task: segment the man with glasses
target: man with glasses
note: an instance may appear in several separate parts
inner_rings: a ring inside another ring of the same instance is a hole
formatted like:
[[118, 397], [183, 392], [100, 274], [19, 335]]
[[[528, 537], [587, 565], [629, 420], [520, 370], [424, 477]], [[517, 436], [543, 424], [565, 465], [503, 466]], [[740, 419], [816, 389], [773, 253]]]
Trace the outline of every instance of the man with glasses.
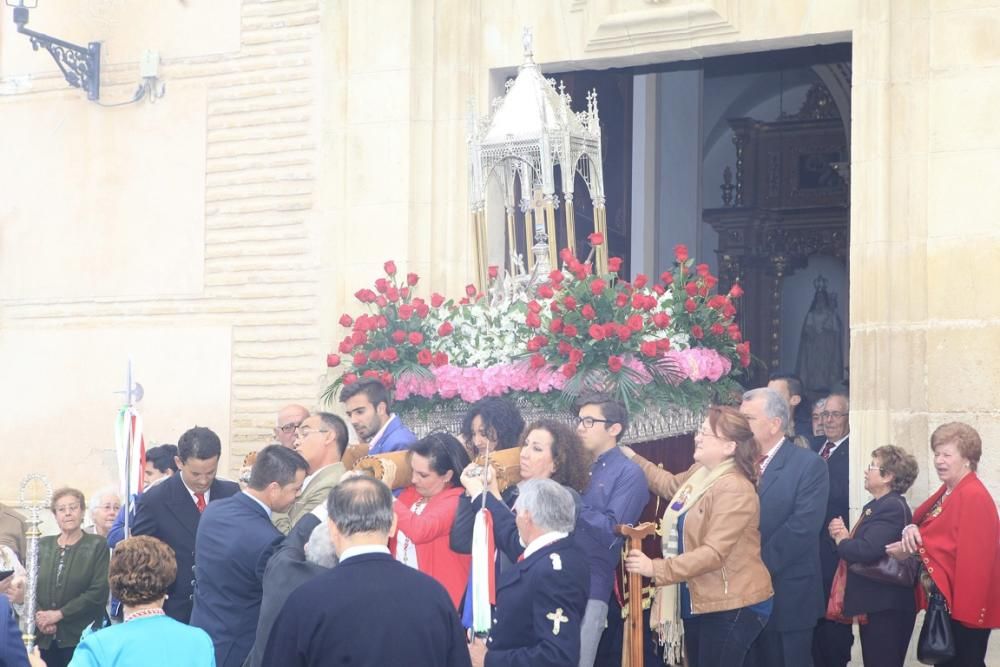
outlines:
[[298, 428], [294, 446], [295, 450], [304, 457], [309, 466], [308, 473], [303, 482], [302, 492], [291, 507], [285, 512], [273, 512], [272, 520], [274, 524], [286, 536], [299, 520], [325, 501], [330, 491], [340, 480], [346, 469], [341, 461], [347, 446], [348, 432], [346, 424], [339, 416], [325, 412], [319, 412], [306, 418]]
[[[829, 598], [832, 583], [839, 559], [836, 546], [827, 529], [832, 520], [839, 517], [849, 530], [849, 399], [845, 394], [833, 393], [826, 397], [821, 416], [825, 439], [819, 439], [814, 448], [827, 465], [830, 487], [825, 519], [819, 534], [821, 564], [825, 599]], [[851, 626], [821, 618], [816, 628], [813, 641], [813, 656], [817, 667], [845, 667], [850, 660], [852, 644], [854, 640]]]
[[294, 444], [296, 439], [296, 431], [310, 414], [306, 408], [297, 404], [291, 404], [282, 408], [278, 413], [276, 425], [273, 432], [277, 443], [289, 449], [294, 448]]
[[620, 557], [622, 538], [613, 532], [616, 524], [635, 524], [649, 500], [648, 486], [642, 469], [622, 453], [617, 444], [628, 425], [628, 414], [623, 404], [605, 393], [582, 397], [577, 403], [578, 433], [585, 448], [594, 456], [590, 484], [582, 496], [582, 504], [575, 538], [590, 563], [589, 595], [581, 629], [580, 667], [593, 667], [600, 640], [606, 626], [616, 567]]

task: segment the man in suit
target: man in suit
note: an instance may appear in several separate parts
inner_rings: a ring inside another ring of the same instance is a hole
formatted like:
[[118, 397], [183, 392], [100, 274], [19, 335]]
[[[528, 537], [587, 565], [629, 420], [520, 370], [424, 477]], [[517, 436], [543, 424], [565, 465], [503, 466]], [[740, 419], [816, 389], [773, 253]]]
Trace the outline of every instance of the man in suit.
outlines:
[[770, 376], [767, 387], [774, 390], [785, 399], [789, 406], [790, 412], [789, 430], [786, 435], [799, 446], [809, 446], [813, 441], [811, 410], [804, 397], [802, 382], [796, 375], [784, 373], [775, 373]]
[[559, 667], [579, 664], [581, 627], [589, 593], [590, 567], [586, 557], [575, 545], [570, 533], [575, 525], [575, 501], [567, 489], [551, 479], [538, 479], [524, 483], [515, 506], [518, 533], [526, 547], [521, 560], [513, 567], [503, 572], [497, 584], [497, 603], [493, 628], [486, 643], [474, 642], [470, 649], [474, 667]]
[[215, 478], [222, 449], [220, 440], [214, 432], [204, 427], [194, 427], [183, 434], [178, 442], [178, 454], [176, 460], [178, 473], [145, 491], [138, 499], [135, 520], [131, 530], [132, 535], [150, 535], [166, 543], [174, 550], [177, 563], [177, 577], [169, 589], [164, 611], [169, 616], [183, 623], [189, 622], [193, 601], [195, 538], [201, 516], [208, 504], [232, 496], [240, 490], [236, 483]]
[[822, 526], [829, 490], [829, 480], [824, 463], [813, 451], [793, 445], [785, 436], [790, 416], [787, 402], [773, 389], [758, 388], [744, 394], [740, 410], [747, 418], [760, 448], [758, 492], [760, 500], [761, 556], [770, 573], [775, 594], [772, 614], [765, 628], [751, 646], [746, 665], [753, 667], [809, 667], [813, 664], [811, 650], [813, 630], [817, 621], [825, 612], [817, 535]]
[[271, 523], [271, 512], [287, 510], [300, 492], [308, 465], [301, 455], [280, 445], [270, 445], [259, 452], [252, 469], [248, 489], [207, 508], [198, 527], [195, 555], [195, 593], [191, 625], [204, 629], [214, 641], [217, 667], [240, 667], [252, 648], [261, 605], [264, 570], [268, 560], [283, 536]]
[[326, 514], [326, 502], [300, 519], [267, 562], [263, 579], [263, 593], [253, 649], [243, 667], [261, 667], [268, 638], [278, 615], [289, 595], [301, 585], [336, 565], [337, 557], [329, 537], [329, 532], [325, 524]]
[[396, 527], [392, 493], [386, 485], [370, 477], [352, 477], [332, 488], [327, 502], [329, 534], [340, 560], [338, 565], [293, 591], [278, 616], [264, 652], [263, 664], [302, 667], [351, 665], [377, 667], [400, 664], [410, 667], [468, 667], [471, 663], [463, 629], [447, 591], [434, 579], [392, 558], [386, 543]]
[[344, 404], [347, 415], [361, 442], [368, 445], [370, 455], [406, 449], [415, 443], [417, 438], [401, 421], [398, 416], [390, 412], [390, 397], [388, 391], [381, 381], [371, 378], [359, 380], [349, 385], [345, 385], [341, 391], [340, 399]]
[[[828, 601], [833, 579], [839, 560], [836, 544], [829, 534], [828, 527], [832, 519], [841, 518], [846, 529], [850, 530], [849, 515], [849, 399], [845, 394], [833, 393], [826, 397], [824, 408], [821, 414], [825, 438], [818, 441], [814, 446], [821, 459], [825, 461], [828, 468], [830, 487], [824, 522], [819, 534], [820, 551], [824, 599]], [[825, 619], [820, 619], [814, 632], [813, 655], [816, 667], [846, 667], [851, 657], [851, 650], [854, 640], [852, 626]]]
[[310, 413], [304, 406], [296, 404], [290, 404], [282, 407], [277, 416], [276, 425], [272, 432], [277, 443], [287, 448], [294, 448], [294, 444], [296, 439], [297, 430], [302, 423], [309, 417]]
[[319, 412], [308, 417], [299, 427], [293, 448], [302, 455], [309, 465], [308, 475], [304, 481], [302, 492], [287, 512], [275, 512], [272, 516], [273, 524], [284, 534], [288, 534], [291, 528], [304, 516], [325, 502], [331, 488], [337, 484], [345, 471], [341, 459], [347, 446], [348, 436], [347, 426], [341, 418], [331, 413]]

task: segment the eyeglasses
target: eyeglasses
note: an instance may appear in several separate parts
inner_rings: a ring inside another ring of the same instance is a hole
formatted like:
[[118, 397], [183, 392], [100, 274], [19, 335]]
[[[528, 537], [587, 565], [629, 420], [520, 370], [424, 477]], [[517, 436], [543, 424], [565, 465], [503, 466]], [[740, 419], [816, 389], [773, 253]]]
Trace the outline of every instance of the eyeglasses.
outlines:
[[829, 411], [825, 411], [818, 414], [823, 419], [833, 418], [834, 419], [839, 419], [848, 416], [848, 412]]
[[866, 471], [872, 471], [876, 470], [880, 472], [880, 474], [884, 474], [884, 468], [877, 464], [873, 463], [866, 466]]
[[67, 512], [73, 512], [77, 511], [81, 508], [80, 504], [76, 503], [70, 505], [58, 506], [54, 508], [54, 513]]
[[293, 422], [278, 427], [278, 429], [284, 433], [290, 433], [294, 432], [298, 429], [302, 422]]
[[581, 417], [577, 418], [576, 422], [578, 426], [581, 425], [585, 427], [583, 428], [589, 429], [593, 427], [595, 423], [616, 423], [610, 420], [595, 418], [589, 416], [585, 417]]
[[327, 429], [318, 429], [314, 430], [309, 428], [303, 429], [299, 428], [297, 431], [299, 437], [304, 439], [315, 433], [325, 433], [330, 431]]

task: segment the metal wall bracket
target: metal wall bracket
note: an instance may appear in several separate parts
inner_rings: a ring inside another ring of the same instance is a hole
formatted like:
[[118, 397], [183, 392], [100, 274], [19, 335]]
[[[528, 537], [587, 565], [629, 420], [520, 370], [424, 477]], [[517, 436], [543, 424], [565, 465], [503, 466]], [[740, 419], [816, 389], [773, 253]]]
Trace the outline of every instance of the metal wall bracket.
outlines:
[[53, 58], [67, 81], [71, 86], [83, 89], [87, 94], [88, 100], [95, 101], [99, 99], [100, 81], [100, 42], [90, 42], [87, 47], [81, 46], [28, 29], [24, 26], [28, 21], [28, 7], [14, 7], [14, 20], [18, 32], [29, 37], [33, 49], [37, 51], [41, 47], [48, 51]]

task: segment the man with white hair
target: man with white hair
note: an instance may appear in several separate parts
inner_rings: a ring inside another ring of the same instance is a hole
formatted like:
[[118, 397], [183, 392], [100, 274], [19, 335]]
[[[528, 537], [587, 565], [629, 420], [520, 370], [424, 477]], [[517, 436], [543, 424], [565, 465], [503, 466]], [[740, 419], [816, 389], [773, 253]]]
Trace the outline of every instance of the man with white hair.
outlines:
[[470, 648], [473, 665], [493, 667], [524, 665], [535, 667], [578, 665], [581, 635], [580, 630], [589, 592], [590, 568], [587, 558], [575, 545], [569, 533], [574, 529], [576, 509], [572, 494], [562, 485], [550, 479], [534, 479], [520, 485], [520, 493], [514, 508], [519, 536], [526, 547], [521, 560], [514, 567], [504, 571], [497, 583], [497, 603], [493, 629], [485, 645], [477, 641]]
[[811, 667], [813, 663], [811, 648], [813, 629], [825, 612], [818, 535], [823, 525], [829, 491], [829, 481], [826, 466], [817, 453], [793, 445], [786, 437], [790, 416], [788, 403], [773, 389], [761, 388], [745, 392], [739, 411], [747, 418], [759, 448], [758, 470], [759, 480], [761, 556], [770, 573], [775, 594], [773, 610], [767, 625], [751, 646], [745, 665], [752, 667]]

